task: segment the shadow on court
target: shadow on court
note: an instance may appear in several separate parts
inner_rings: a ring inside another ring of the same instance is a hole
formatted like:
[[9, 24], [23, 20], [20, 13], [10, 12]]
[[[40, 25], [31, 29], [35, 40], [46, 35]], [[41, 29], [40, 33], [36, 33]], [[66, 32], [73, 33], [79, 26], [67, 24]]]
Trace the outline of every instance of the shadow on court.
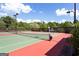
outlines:
[[[65, 47], [64, 44], [66, 43], [64, 39], [61, 40], [61, 41], [52, 48], [46, 53], [45, 54], [45, 55], [50, 56], [70, 56], [72, 54], [69, 53], [69, 49], [65, 48], [63, 47]], [[64, 49], [64, 50], [63, 51], [63, 49]]]
[[[48, 36], [45, 36], [45, 38], [43, 38], [40, 36], [33, 36], [34, 34], [31, 35], [27, 34], [16, 34], [19, 35], [29, 37], [34, 38], [39, 40], [43, 40], [48, 41], [49, 40], [49, 34]], [[48, 37], [47, 39], [46, 37], [47, 37]]]

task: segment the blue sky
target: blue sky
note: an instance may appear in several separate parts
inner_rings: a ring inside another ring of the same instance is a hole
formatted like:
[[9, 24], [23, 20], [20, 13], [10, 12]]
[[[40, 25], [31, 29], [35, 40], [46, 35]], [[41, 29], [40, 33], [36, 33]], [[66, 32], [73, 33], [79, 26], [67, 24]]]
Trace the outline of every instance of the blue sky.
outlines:
[[[68, 16], [57, 16], [56, 14], [56, 10], [59, 9], [65, 8], [68, 9], [72, 9], [73, 8], [73, 4], [55, 4], [57, 3], [48, 4], [44, 3], [44, 4], [39, 3], [41, 4], [27, 4], [30, 5], [32, 9], [36, 11], [37, 12], [31, 12], [25, 17], [35, 19], [41, 19], [42, 21], [42, 19], [47, 21], [51, 21], [55, 20], [58, 21], [67, 17]], [[39, 12], [42, 11], [42, 13]], [[32, 17], [31, 18], [31, 16], [32, 16]]]
[[[15, 13], [19, 13], [18, 17], [17, 15], [17, 19], [18, 21], [22, 21], [29, 22], [34, 20], [37, 21], [43, 21], [43, 20], [47, 22], [52, 21], [60, 22], [69, 21], [73, 21], [73, 12], [72, 12], [69, 14], [65, 13], [69, 10], [73, 10], [73, 4], [71, 3], [26, 3], [20, 4], [22, 3], [11, 4], [7, 4], [3, 3], [5, 4], [0, 4], [0, 16], [7, 15], [13, 16]], [[79, 4], [77, 4], [77, 19], [79, 15], [79, 7], [78, 6]]]

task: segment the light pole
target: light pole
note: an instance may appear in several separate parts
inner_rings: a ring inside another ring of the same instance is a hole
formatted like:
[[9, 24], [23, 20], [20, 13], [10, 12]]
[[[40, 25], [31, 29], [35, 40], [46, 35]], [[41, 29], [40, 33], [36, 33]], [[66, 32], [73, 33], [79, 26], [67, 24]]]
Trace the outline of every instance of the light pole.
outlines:
[[76, 23], [76, 3], [74, 3], [74, 23]]
[[[68, 11], [67, 13], [73, 12], [74, 14], [74, 19], [73, 23], [75, 24], [77, 22], [76, 15], [76, 3], [74, 3], [74, 11]], [[77, 29], [76, 26], [73, 25], [75, 29]], [[75, 33], [76, 33], [76, 32], [75, 31]]]
[[74, 19], [73, 23], [76, 23], [77, 22], [76, 17], [76, 3], [74, 3], [74, 11], [67, 11], [67, 13], [73, 12], [74, 14]]
[[17, 33], [17, 15], [20, 15], [17, 13], [14, 15], [13, 16], [15, 17], [16, 23], [15, 30], [16, 28], [16, 35]]

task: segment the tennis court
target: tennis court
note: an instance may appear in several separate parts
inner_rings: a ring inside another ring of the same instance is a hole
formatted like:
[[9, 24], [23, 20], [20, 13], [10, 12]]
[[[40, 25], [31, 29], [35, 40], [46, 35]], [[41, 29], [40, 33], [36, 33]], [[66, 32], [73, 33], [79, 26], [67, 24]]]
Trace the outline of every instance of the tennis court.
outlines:
[[3, 53], [8, 53], [13, 51], [24, 47], [27, 46], [31, 45], [35, 43], [40, 42], [40, 41], [49, 39], [49, 37], [47, 33], [41, 33], [43, 34], [39, 33], [27, 33], [29, 32], [25, 33], [13, 34], [6, 32], [0, 32], [0, 54]]

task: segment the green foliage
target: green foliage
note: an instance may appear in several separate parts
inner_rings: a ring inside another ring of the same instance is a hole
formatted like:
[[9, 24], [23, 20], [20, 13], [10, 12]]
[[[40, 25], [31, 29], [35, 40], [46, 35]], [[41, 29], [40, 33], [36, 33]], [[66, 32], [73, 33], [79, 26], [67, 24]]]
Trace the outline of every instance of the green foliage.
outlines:
[[18, 22], [17, 25], [18, 28], [16, 29], [21, 30], [30, 30], [31, 28], [30, 24], [22, 22]]
[[40, 28], [39, 24], [35, 22], [31, 23], [30, 24], [31, 28]]
[[74, 25], [70, 22], [66, 21], [66, 22], [60, 24], [60, 27], [72, 27]]
[[9, 16], [4, 16], [6, 17], [1, 17], [0, 20], [4, 23], [6, 23], [2, 26], [6, 26], [5, 27], [7, 31], [13, 22], [14, 24], [14, 19], [13, 18]]
[[25, 31], [25, 28], [23, 27], [17, 27], [17, 30], [20, 31]]
[[74, 28], [72, 32], [70, 33], [74, 35], [73, 36], [71, 39], [71, 41], [73, 45], [75, 48], [79, 48], [79, 28]]
[[[13, 18], [9, 16], [4, 16], [0, 18], [0, 28], [4, 28], [7, 29], [8, 28], [10, 30], [15, 30], [17, 26], [17, 30], [30, 30], [34, 29], [44, 31], [42, 30], [47, 31], [49, 26], [50, 28], [57, 27], [62, 27], [58, 29], [58, 28], [54, 30], [58, 30], [60, 32], [70, 31], [69, 32], [72, 30], [66, 28], [66, 29], [63, 27], [73, 27], [73, 23], [69, 22], [66, 21], [66, 22], [59, 24], [61, 23], [53, 22], [47, 22], [49, 23], [41, 22], [34, 22], [30, 23], [22, 22], [18, 22]], [[74, 25], [79, 26], [79, 22]]]
[[7, 24], [9, 25], [13, 22], [13, 18], [9, 17], [11, 16], [5, 16], [7, 17], [3, 17], [3, 21]]
[[75, 49], [77, 51], [75, 52], [77, 56], [78, 54], [79, 56], [79, 22], [78, 22], [74, 24], [74, 28], [71, 33], [73, 35], [70, 40], [70, 41]]
[[57, 27], [58, 24], [55, 22], [48, 22], [48, 26], [52, 28], [53, 27]]
[[1, 19], [0, 22], [0, 29], [5, 29], [5, 24]]
[[78, 22], [74, 24], [76, 27], [79, 27], [79, 22]]
[[63, 32], [68, 33], [70, 33], [72, 29], [70, 28], [73, 27], [74, 24], [70, 22], [66, 21], [66, 22], [60, 24], [60, 28], [61, 27]]
[[48, 28], [48, 25], [46, 24], [40, 24], [40, 28], [44, 28], [44, 29]]

